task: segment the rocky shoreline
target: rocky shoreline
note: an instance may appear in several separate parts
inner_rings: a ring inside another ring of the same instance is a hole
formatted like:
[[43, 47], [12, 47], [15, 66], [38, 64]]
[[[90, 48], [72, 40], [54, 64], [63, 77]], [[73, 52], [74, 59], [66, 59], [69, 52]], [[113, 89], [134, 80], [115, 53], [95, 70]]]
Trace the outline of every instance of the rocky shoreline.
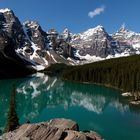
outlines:
[[140, 93], [134, 93], [134, 94], [130, 92], [125, 92], [127, 93], [122, 93], [121, 95], [126, 98], [128, 99], [126, 100], [128, 100], [130, 104], [135, 105], [140, 105]]
[[24, 124], [20, 126], [20, 127], [15, 130], [14, 131], [3, 134], [0, 138], [0, 140], [102, 140], [101, 136], [95, 132], [93, 131], [87, 131], [85, 132], [79, 131], [79, 127], [77, 123], [74, 121], [66, 119], [52, 119], [54, 120], [50, 120], [50, 121], [33, 124]]

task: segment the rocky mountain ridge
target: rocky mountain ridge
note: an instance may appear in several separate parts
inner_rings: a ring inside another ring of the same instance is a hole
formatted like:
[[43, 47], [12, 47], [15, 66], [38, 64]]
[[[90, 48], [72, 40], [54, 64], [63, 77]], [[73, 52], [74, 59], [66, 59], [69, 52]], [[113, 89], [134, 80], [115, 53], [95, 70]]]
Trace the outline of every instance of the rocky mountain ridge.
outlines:
[[[108, 34], [103, 26], [100, 25], [94, 28], [89, 29], [83, 33], [75, 34], [71, 33], [67, 28], [62, 33], [58, 33], [55, 29], [51, 29], [46, 32], [41, 27], [38, 22], [32, 21], [27, 21], [22, 24], [11, 9], [0, 9], [0, 36], [4, 36], [1, 39], [0, 50], [3, 50], [4, 46], [6, 46], [10, 39], [11, 43], [9, 45], [11, 49], [7, 49], [7, 53], [9, 58], [15, 59], [15, 56], [19, 58], [24, 61], [26, 68], [27, 66], [37, 71], [44, 69], [53, 63], [63, 63], [73, 65], [88, 63], [92, 62], [111, 58], [131, 55], [136, 54], [140, 54], [140, 34], [128, 30], [123, 26], [115, 33], [111, 35]], [[14, 53], [9, 52], [12, 49]], [[3, 51], [4, 57], [6, 52]]]
[[[13, 60], [12, 62], [10, 61], [10, 66], [13, 65], [13, 61], [16, 61], [24, 67], [28, 69], [31, 68], [29, 69], [37, 71], [42, 70], [49, 66], [52, 63], [63, 63], [70, 64], [71, 59], [67, 60], [68, 57], [72, 57], [72, 47], [66, 42], [62, 39], [58, 39], [58, 35], [55, 34], [54, 35], [52, 31], [51, 34], [42, 30], [41, 26], [37, 22], [31, 21], [26, 21], [25, 23], [21, 24], [21, 23], [12, 10], [11, 10], [7, 8], [5, 9], [1, 9], [0, 12], [0, 41], [1, 39], [0, 45], [0, 49], [2, 53], [3, 57], [0, 57], [0, 62], [4, 61], [4, 65], [6, 65], [7, 60], [7, 56], [10, 60]], [[4, 69], [0, 71], [1, 75], [5, 70], [6, 68], [7, 70], [9, 66], [7, 65]], [[14, 74], [9, 71], [8, 70], [8, 74], [10, 75]], [[23, 61], [23, 63], [20, 62], [19, 59]], [[18, 71], [19, 67], [17, 67]], [[7, 73], [4, 74], [7, 75]], [[9, 47], [4, 47], [7, 46]]]
[[81, 58], [82, 59], [86, 59], [88, 62], [88, 60], [95, 61], [106, 59], [117, 57], [133, 55], [134, 54], [140, 54], [140, 34], [130, 31], [123, 26], [115, 33], [113, 35], [109, 35], [104, 28], [104, 27], [99, 25], [99, 26], [96, 27], [88, 30], [82, 33], [75, 35], [72, 36], [73, 40], [72, 38], [71, 42], [76, 48], [80, 48], [78, 51], [77, 56]]

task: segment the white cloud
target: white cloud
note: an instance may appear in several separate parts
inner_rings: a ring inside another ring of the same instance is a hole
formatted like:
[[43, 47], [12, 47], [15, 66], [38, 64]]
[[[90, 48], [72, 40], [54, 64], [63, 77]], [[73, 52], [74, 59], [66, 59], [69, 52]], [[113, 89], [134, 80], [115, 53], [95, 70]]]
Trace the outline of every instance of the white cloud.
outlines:
[[105, 8], [105, 6], [102, 6], [97, 8], [93, 11], [90, 11], [88, 14], [88, 15], [90, 18], [94, 18], [95, 16], [99, 15], [104, 12]]

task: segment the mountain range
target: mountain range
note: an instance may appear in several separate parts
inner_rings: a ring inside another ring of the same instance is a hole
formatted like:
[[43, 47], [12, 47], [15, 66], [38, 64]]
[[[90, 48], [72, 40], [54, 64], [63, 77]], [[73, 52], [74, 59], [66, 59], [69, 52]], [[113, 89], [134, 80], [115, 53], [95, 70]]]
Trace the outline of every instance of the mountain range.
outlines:
[[[76, 65], [86, 63], [112, 58], [137, 54], [140, 54], [140, 33], [136, 33], [127, 29], [126, 29], [124, 25], [116, 32], [112, 34], [108, 34], [103, 26], [100, 25], [94, 28], [89, 29], [83, 33], [75, 34], [71, 33], [67, 28], [62, 33], [58, 33], [55, 29], [49, 29], [48, 31], [44, 31], [41, 27], [38, 22], [34, 21], [28, 21], [21, 23], [12, 10], [7, 8], [5, 9], [0, 9], [0, 64], [2, 69], [0, 71], [0, 75], [7, 75], [7, 73], [20, 75], [24, 72], [26, 74], [28, 70], [33, 71], [39, 71], [44, 69], [54, 63], [63, 63], [72, 65]], [[17, 69], [17, 71], [14, 70]]]

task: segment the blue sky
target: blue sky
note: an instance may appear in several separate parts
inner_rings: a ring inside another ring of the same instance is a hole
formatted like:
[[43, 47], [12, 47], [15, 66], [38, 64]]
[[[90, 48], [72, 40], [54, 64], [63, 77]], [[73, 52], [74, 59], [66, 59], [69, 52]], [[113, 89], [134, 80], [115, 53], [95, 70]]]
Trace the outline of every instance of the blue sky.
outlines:
[[0, 0], [0, 8], [8, 8], [12, 9], [15, 13], [17, 17], [19, 17], [20, 21], [23, 22], [27, 20], [32, 20], [39, 21], [40, 24], [44, 30], [48, 30], [50, 28], [54, 28], [58, 30], [59, 32], [63, 31], [64, 28], [69, 28], [71, 31], [76, 33], [81, 32], [98, 25], [103, 25], [108, 32], [111, 33], [115, 32], [123, 23], [125, 23], [127, 27], [131, 30], [138, 32], [140, 32], [140, 0]]

